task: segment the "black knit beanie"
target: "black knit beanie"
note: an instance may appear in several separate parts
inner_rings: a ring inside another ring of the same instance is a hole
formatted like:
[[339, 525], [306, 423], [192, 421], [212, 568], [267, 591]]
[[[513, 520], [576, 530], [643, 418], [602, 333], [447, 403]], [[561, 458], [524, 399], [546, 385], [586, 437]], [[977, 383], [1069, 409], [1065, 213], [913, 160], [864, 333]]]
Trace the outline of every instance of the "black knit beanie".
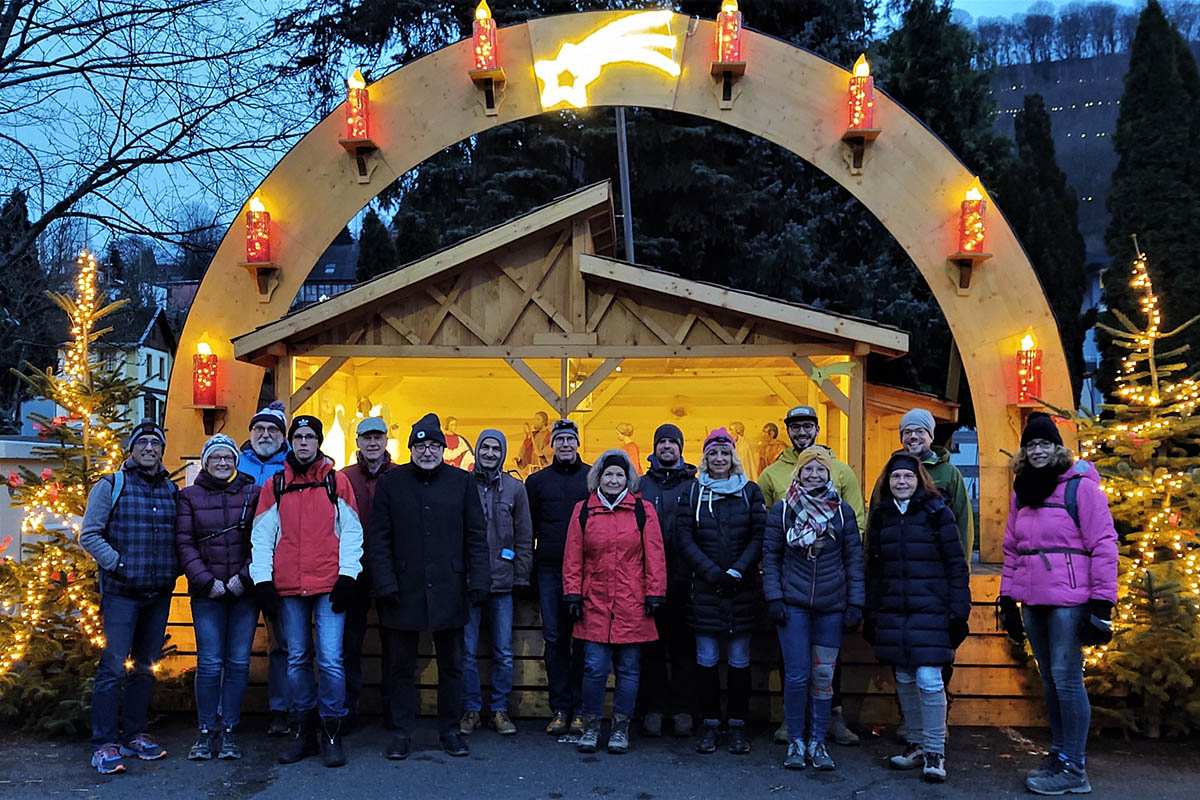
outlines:
[[317, 437], [318, 445], [322, 444], [324, 438], [322, 422], [317, 417], [309, 415], [300, 415], [293, 418], [288, 431], [288, 441], [290, 442], [299, 428], [303, 427], [307, 427], [313, 430]]
[[612, 453], [603, 459], [601, 463], [600, 474], [612, 466], [618, 466], [626, 473], [627, 479], [629, 474], [629, 465], [628, 458], [616, 453]]
[[433, 413], [429, 413], [413, 424], [408, 443], [410, 449], [419, 442], [435, 441], [446, 447], [446, 441], [441, 428], [439, 417]]
[[1062, 446], [1063, 440], [1060, 433], [1051, 416], [1044, 412], [1032, 412], [1029, 417], [1021, 436], [1020, 443], [1023, 448], [1032, 440], [1041, 439], [1052, 442], [1057, 445]]
[[683, 435], [680, 429], [674, 424], [666, 423], [659, 426], [655, 431], [653, 441], [656, 446], [660, 441], [667, 440], [675, 441], [679, 446], [682, 451], [683, 444]]

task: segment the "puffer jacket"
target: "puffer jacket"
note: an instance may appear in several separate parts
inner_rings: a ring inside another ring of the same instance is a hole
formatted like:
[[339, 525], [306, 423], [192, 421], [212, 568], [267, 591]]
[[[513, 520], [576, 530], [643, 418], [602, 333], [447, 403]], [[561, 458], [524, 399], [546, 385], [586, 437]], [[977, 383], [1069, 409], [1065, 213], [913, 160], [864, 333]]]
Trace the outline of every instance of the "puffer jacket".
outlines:
[[[644, 502], [645, 528], [639, 533], [634, 507], [637, 495], [628, 493], [610, 511], [594, 492], [577, 505], [569, 524], [563, 563], [564, 602], [578, 601], [582, 603], [583, 617], [575, 624], [573, 636], [578, 639], [608, 644], [625, 644], [658, 640], [656, 622], [644, 613], [644, 601], [648, 596], [665, 597], [667, 577], [661, 532], [654, 507]], [[581, 529], [578, 516], [582, 505], [587, 511], [586, 530]]]
[[484, 429], [476, 441], [476, 454], [485, 438], [494, 438], [501, 446], [500, 466], [489, 476], [477, 461], [472, 473], [487, 523], [487, 534], [491, 571], [489, 592], [494, 593], [510, 593], [515, 585], [524, 586], [529, 585], [532, 566], [533, 533], [527, 494], [523, 482], [502, 471], [507, 455], [507, 439], [500, 430]]
[[[337, 504], [332, 503], [323, 483], [326, 475], [334, 471], [332, 460], [318, 453], [318, 460], [297, 476], [295, 462], [290, 457], [283, 471], [284, 493], [277, 499], [274, 489], [274, 480], [268, 480], [261, 491], [251, 535], [252, 552], [250, 574], [255, 584], [272, 580], [279, 595], [306, 596], [330, 592], [340, 574], [356, 579], [361, 572], [363, 534], [351, 484], [345, 475], [335, 473]], [[295, 484], [317, 484], [289, 490]]]
[[549, 465], [530, 475], [525, 482], [535, 540], [535, 561], [539, 568], [561, 571], [568, 526], [575, 506], [589, 495], [587, 483], [590, 466], [577, 456], [574, 462], [565, 464], [556, 459]]
[[833, 520], [834, 540], [822, 539], [824, 544], [815, 558], [809, 559], [807, 548], [787, 546], [787, 533], [795, 521], [795, 515], [783, 499], [768, 512], [763, 550], [763, 572], [764, 596], [767, 601], [782, 600], [787, 604], [824, 614], [843, 611], [850, 605], [863, 607], [866, 603], [864, 580], [862, 545], [853, 509], [844, 500]]
[[[761, 492], [755, 483], [748, 481], [741, 491], [734, 494], [713, 494], [693, 483], [687, 517], [680, 521], [680, 542], [683, 554], [694, 575], [689, 610], [689, 622], [696, 631], [711, 634], [732, 634], [752, 631], [764, 616], [763, 593], [759, 566], [762, 550], [766, 511]], [[737, 593], [727, 597], [718, 596], [716, 584], [721, 575], [731, 568], [743, 575]]]
[[188, 581], [189, 594], [206, 598], [215, 581], [227, 582], [236, 574], [247, 591], [251, 586], [249, 568], [251, 552], [250, 533], [260, 491], [251, 476], [238, 472], [231, 481], [218, 480], [202, 469], [193, 485], [180, 491], [176, 520], [176, 545], [181, 565]]
[[926, 494], [919, 488], [903, 514], [891, 499], [884, 498], [872, 512], [867, 537], [866, 591], [867, 603], [865, 618], [876, 625], [875, 655], [881, 663], [906, 667], [943, 665], [952, 663], [954, 656], [949, 629], [951, 619], [968, 620], [970, 611], [969, 576], [956, 523], [952, 513], [941, 498]]
[[[799, 454], [793, 445], [785, 450], [778, 459], [758, 476], [758, 482], [768, 508], [773, 508], [776, 503], [783, 499], [792, 480]], [[812, 445], [823, 449], [829, 453], [832, 460], [831, 478], [835, 489], [844, 502], [848, 503], [853, 509], [861, 537], [866, 529], [866, 520], [862, 490], [852, 469], [846, 464], [836, 459], [831, 449], [822, 445]]]
[[690, 512], [689, 501], [695, 485], [696, 467], [681, 461], [677, 467], [663, 468], [654, 454], [648, 457], [650, 467], [639, 482], [638, 489], [645, 502], [653, 505], [656, 510], [663, 536], [670, 589], [672, 593], [686, 590], [692, 569], [682, 551], [682, 524], [686, 524]]
[[[1013, 494], [1002, 548], [1004, 556], [1000, 594], [1031, 605], [1062, 606], [1082, 605], [1092, 598], [1117, 603], [1118, 539], [1105, 494], [1099, 485], [1099, 475], [1092, 463], [1081, 460], [1061, 475], [1054, 491], [1040, 507], [1021, 507]], [[1071, 480], [1078, 481], [1076, 496], [1079, 518], [1078, 527], [1064, 506], [1066, 490]]]

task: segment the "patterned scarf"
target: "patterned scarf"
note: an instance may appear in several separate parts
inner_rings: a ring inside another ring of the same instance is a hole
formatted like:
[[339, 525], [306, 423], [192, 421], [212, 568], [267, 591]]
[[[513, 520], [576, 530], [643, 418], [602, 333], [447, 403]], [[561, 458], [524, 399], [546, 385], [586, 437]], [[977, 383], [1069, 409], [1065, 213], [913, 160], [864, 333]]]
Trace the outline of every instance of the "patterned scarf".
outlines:
[[791, 483], [785, 496], [786, 506], [794, 513], [794, 522], [787, 532], [787, 545], [793, 547], [803, 547], [808, 549], [808, 558], [814, 558], [821, 548], [817, 547], [819, 537], [836, 538], [831, 523], [841, 504], [841, 499], [830, 479], [823, 487], [813, 490], [804, 490], [796, 480]]

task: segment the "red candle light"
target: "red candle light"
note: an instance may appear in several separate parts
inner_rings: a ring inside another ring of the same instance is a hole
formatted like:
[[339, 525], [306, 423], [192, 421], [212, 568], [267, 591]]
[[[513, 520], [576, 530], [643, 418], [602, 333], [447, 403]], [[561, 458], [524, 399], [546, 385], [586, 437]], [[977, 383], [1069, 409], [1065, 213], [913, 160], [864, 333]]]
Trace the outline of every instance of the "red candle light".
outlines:
[[873, 81], [868, 63], [862, 53], [854, 64], [853, 75], [849, 80], [848, 93], [848, 128], [854, 130], [874, 129], [874, 110]]
[[347, 81], [347, 98], [346, 109], [347, 139], [356, 140], [369, 139], [369, 95], [364, 78], [360, 69], [356, 68], [353, 74]]
[[719, 63], [737, 63], [742, 61], [741, 50], [742, 14], [738, 9], [737, 0], [723, 0], [717, 19], [715, 43], [716, 47], [716, 53], [715, 60]]
[[983, 253], [986, 230], [985, 222], [986, 202], [978, 187], [973, 186], [966, 194], [961, 206], [959, 230], [959, 251], [963, 253]]
[[259, 197], [255, 196], [250, 202], [249, 209], [246, 214], [246, 261], [252, 263], [267, 263], [271, 262], [270, 241], [270, 217]]
[[474, 60], [474, 71], [495, 70], [499, 68], [498, 50], [496, 34], [497, 30], [496, 23], [492, 16], [486, 0], [481, 0], [476, 10], [473, 28]]
[[1030, 334], [1026, 334], [1022, 340], [1020, 348], [1017, 354], [1017, 403], [1024, 403], [1032, 402], [1041, 395], [1042, 357], [1042, 351], [1036, 348], [1034, 339]]
[[197, 346], [197, 352], [193, 357], [193, 404], [197, 406], [216, 406], [216, 381], [218, 366], [218, 357], [212, 353], [210, 346], [202, 341]]

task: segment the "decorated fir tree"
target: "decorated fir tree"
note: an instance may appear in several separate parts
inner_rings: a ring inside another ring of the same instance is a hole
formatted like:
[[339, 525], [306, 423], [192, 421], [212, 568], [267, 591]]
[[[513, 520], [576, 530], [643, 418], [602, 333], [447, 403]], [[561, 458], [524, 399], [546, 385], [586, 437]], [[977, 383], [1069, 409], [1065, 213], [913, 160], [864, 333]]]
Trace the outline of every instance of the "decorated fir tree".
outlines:
[[1116, 717], [1124, 727], [1153, 737], [1182, 734], [1200, 727], [1200, 539], [1196, 531], [1200, 515], [1200, 389], [1184, 357], [1188, 347], [1165, 344], [1199, 318], [1195, 318], [1169, 332], [1162, 331], [1159, 304], [1146, 269], [1147, 258], [1139, 249], [1129, 281], [1146, 322], [1139, 326], [1117, 309], [1112, 310], [1121, 327], [1102, 325], [1116, 346], [1124, 349], [1114, 400], [1104, 406], [1104, 417], [1078, 416], [1081, 457], [1094, 461], [1102, 476], [1114, 519], [1122, 538], [1118, 602], [1114, 617], [1114, 638], [1110, 644], [1085, 651], [1089, 689], [1096, 695], [1126, 695], [1125, 701], [1102, 703], [1098, 710]]
[[[0, 718], [52, 733], [71, 732], [86, 724], [90, 705], [91, 684], [102, 642], [95, 563], [76, 541], [89, 490], [97, 480], [120, 465], [122, 441], [129, 428], [128, 409], [140, 392], [139, 383], [124, 376], [123, 363], [105, 363], [92, 347], [109, 329], [97, 329], [97, 322], [128, 302], [124, 300], [98, 306], [96, 259], [86, 251], [80, 255], [75, 297], [51, 293], [51, 299], [68, 315], [71, 333], [59, 368], [40, 370], [27, 364], [25, 373], [18, 373], [35, 395], [50, 399], [67, 413], [57, 416], [29, 415], [41, 441], [32, 454], [52, 465], [36, 473], [24, 467], [0, 479], [7, 484], [14, 504], [24, 509], [21, 536], [26, 540], [22, 553], [0, 553]], [[10, 532], [3, 532], [0, 541], [12, 541]]]

